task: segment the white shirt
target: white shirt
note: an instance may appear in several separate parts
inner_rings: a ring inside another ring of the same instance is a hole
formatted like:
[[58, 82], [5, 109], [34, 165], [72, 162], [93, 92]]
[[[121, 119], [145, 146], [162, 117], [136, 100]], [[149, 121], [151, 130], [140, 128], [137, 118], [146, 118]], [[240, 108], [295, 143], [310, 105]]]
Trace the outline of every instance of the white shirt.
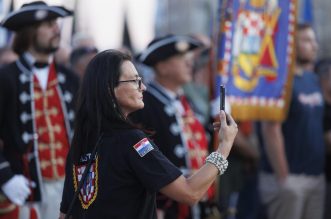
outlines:
[[[37, 77], [39, 84], [44, 92], [47, 88], [47, 86], [49, 71], [49, 65], [43, 68], [38, 68], [34, 67], [34, 62], [35, 64], [36, 60], [32, 55], [31, 53], [27, 52], [23, 54], [24, 55], [27, 61], [31, 64], [32, 68], [32, 70], [33, 74]], [[52, 60], [52, 56], [51, 58], [50, 56], [48, 64]]]

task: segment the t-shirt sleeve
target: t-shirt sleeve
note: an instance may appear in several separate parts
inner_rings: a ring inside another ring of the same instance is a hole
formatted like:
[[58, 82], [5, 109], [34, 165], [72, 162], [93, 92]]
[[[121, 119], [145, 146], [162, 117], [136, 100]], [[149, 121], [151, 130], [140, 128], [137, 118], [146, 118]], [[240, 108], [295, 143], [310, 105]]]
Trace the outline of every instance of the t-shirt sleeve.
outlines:
[[134, 172], [145, 187], [150, 190], [156, 192], [176, 179], [182, 174], [180, 170], [169, 161], [159, 150], [156, 145], [142, 133], [134, 137], [135, 140], [128, 152], [129, 156], [129, 162]]

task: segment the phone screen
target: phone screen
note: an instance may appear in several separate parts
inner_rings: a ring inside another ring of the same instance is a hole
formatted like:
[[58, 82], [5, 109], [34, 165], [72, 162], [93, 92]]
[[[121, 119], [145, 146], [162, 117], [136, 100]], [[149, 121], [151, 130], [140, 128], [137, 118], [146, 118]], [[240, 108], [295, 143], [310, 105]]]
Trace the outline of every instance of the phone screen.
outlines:
[[224, 112], [225, 108], [225, 87], [224, 85], [220, 85], [220, 110], [223, 110]]

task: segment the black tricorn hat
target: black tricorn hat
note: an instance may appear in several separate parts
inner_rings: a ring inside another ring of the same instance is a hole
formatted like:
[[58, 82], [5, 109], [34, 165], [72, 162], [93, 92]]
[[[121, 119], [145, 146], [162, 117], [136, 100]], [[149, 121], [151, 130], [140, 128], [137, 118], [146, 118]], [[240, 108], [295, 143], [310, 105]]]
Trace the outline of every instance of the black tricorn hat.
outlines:
[[190, 36], [180, 35], [167, 35], [167, 36], [156, 38], [148, 44], [147, 48], [137, 56], [137, 60], [142, 63], [149, 66], [153, 66], [157, 63], [173, 56], [176, 55], [188, 52], [188, 51], [204, 46], [201, 42], [194, 38]]
[[23, 4], [21, 8], [8, 14], [1, 22], [1, 26], [13, 31], [18, 31], [24, 27], [33, 25], [43, 21], [51, 20], [60, 17], [64, 17], [73, 15], [73, 12], [63, 7], [59, 6], [48, 6], [45, 2], [41, 1], [35, 1], [27, 4]]

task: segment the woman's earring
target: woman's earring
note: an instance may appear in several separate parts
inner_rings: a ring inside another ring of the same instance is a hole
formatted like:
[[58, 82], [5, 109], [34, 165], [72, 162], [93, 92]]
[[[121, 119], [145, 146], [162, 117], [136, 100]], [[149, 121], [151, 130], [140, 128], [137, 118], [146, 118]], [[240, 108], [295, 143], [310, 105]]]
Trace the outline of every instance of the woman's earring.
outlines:
[[114, 108], [115, 108], [116, 110], [117, 106], [115, 102], [111, 93], [110, 87], [108, 85], [108, 92], [111, 98], [111, 102], [112, 102]]
[[117, 107], [117, 106], [113, 98], [114, 97], [111, 97], [111, 101], [113, 105], [114, 109], [118, 108]]

